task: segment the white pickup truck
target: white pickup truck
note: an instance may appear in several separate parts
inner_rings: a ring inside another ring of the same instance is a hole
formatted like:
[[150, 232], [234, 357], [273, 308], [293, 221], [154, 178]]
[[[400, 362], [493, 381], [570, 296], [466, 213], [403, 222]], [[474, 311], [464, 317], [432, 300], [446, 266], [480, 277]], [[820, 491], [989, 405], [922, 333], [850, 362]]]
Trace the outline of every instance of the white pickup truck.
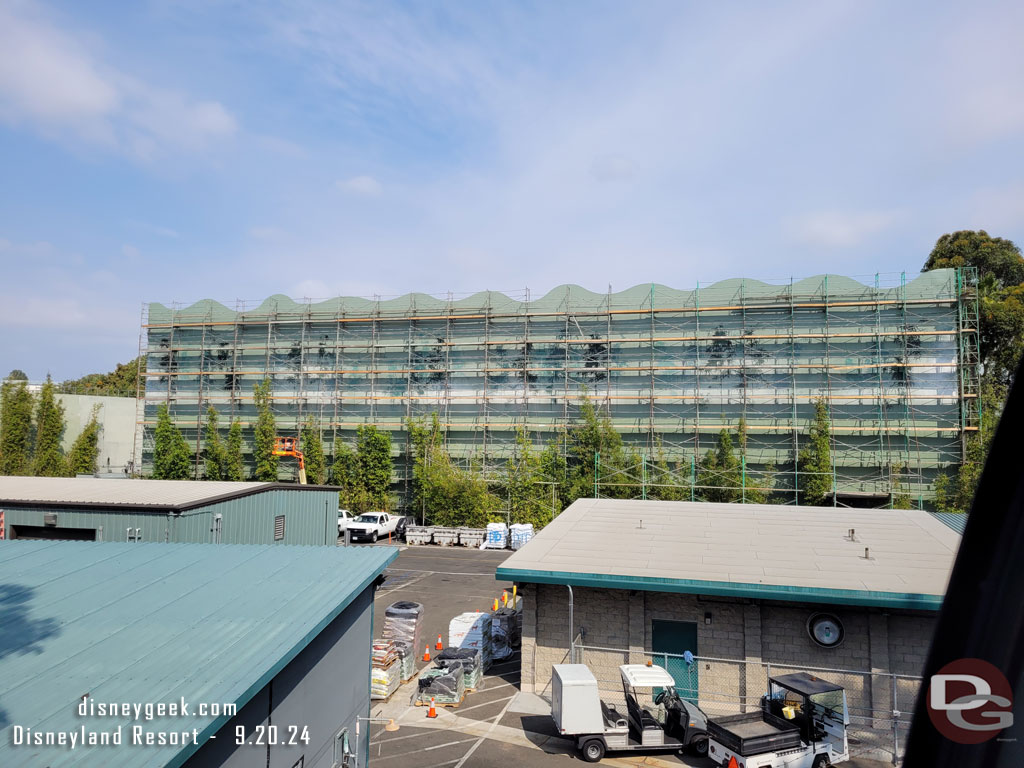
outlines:
[[353, 517], [349, 511], [344, 509], [338, 508], [338, 533], [339, 537], [343, 536], [349, 524], [353, 521]]
[[347, 528], [352, 541], [365, 540], [375, 542], [379, 539], [386, 539], [390, 535], [394, 540], [405, 534], [405, 519], [399, 516], [395, 516], [385, 512], [363, 513], [349, 522]]

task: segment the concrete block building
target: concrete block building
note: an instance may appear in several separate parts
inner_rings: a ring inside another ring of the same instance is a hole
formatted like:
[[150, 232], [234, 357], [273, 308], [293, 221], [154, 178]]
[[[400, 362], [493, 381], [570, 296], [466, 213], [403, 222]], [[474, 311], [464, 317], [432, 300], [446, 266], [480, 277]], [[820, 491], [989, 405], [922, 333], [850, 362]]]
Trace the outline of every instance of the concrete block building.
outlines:
[[[524, 597], [522, 684], [524, 690], [548, 696], [552, 665], [571, 659], [590, 665], [610, 693], [617, 691], [617, 665], [652, 660], [669, 668], [683, 691], [713, 714], [754, 706], [765, 689], [766, 673], [818, 668], [844, 671], [837, 682], [846, 685], [853, 710], [866, 718], [891, 710], [894, 684], [905, 711], [914, 697], [959, 541], [959, 534], [931, 514], [916, 510], [865, 510], [783, 506], [580, 499], [497, 569], [497, 578], [517, 582]], [[697, 659], [691, 664], [683, 660], [687, 650]]]
[[367, 763], [367, 728], [358, 720], [369, 716], [373, 594], [381, 573], [398, 554], [394, 547], [351, 548], [250, 546], [218, 547], [193, 544], [141, 544], [40, 541], [0, 541], [0, 592], [5, 640], [0, 657], [0, 765], [47, 768], [88, 765], [249, 768], [253, 766], [324, 768]]
[[0, 477], [0, 508], [4, 513], [6, 538], [146, 542], [188, 542], [199, 543], [331, 545], [337, 544], [337, 523], [338, 489], [332, 487], [258, 482], [210, 482], [155, 480], [78, 478]]

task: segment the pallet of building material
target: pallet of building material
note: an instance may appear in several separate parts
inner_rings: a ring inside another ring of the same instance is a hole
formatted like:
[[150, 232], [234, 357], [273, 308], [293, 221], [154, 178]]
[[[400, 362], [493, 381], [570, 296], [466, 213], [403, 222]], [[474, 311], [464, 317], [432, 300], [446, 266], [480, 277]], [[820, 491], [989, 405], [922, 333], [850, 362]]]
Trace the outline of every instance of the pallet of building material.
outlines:
[[481, 667], [485, 672], [490, 666], [492, 658], [491, 637], [491, 614], [482, 612], [466, 612], [453, 617], [449, 625], [448, 647], [464, 649], [468, 648], [480, 650], [481, 655]]
[[416, 647], [401, 641], [395, 641], [395, 645], [399, 659], [400, 676], [402, 683], [411, 679], [416, 675]]
[[433, 539], [433, 528], [426, 526], [407, 526], [406, 531], [406, 543], [409, 545], [427, 545], [432, 543]]
[[467, 692], [474, 692], [483, 688], [484, 673], [482, 659], [482, 654], [479, 649], [469, 648], [462, 649], [454, 648], [447, 648], [437, 653], [435, 657], [435, 666], [440, 669], [448, 669], [459, 665], [463, 670], [465, 688]]
[[408, 645], [413, 649], [421, 648], [421, 631], [424, 614], [424, 606], [418, 602], [408, 601], [398, 601], [389, 605], [385, 610], [384, 624], [382, 633], [385, 640], [400, 641]]
[[435, 527], [433, 530], [433, 537], [434, 543], [443, 546], [451, 546], [459, 544], [459, 528], [447, 527]]
[[371, 656], [372, 666], [383, 669], [391, 667], [398, 659], [398, 655], [395, 647], [393, 641], [386, 639], [374, 639], [372, 643]]
[[508, 545], [508, 526], [504, 523], [488, 523], [486, 531], [486, 536], [483, 543], [481, 544], [481, 548], [490, 549], [506, 549]]
[[387, 700], [397, 690], [401, 683], [400, 666], [399, 661], [396, 659], [388, 668], [373, 667], [371, 671], [371, 680], [370, 699], [375, 700]]
[[509, 531], [509, 545], [512, 550], [517, 550], [521, 548], [533, 538], [534, 534], [534, 528], [532, 524], [528, 523], [526, 524], [511, 524]]
[[514, 653], [513, 649], [518, 646], [521, 629], [517, 617], [517, 612], [510, 604], [492, 613], [491, 638], [492, 657], [497, 660], [509, 658]]
[[459, 541], [462, 546], [474, 548], [479, 548], [486, 537], [486, 530], [478, 528], [462, 527], [459, 530]]
[[458, 706], [464, 698], [465, 694], [464, 672], [461, 666], [456, 666], [451, 668], [439, 669], [435, 667], [427, 668], [420, 676], [418, 682], [415, 703], [421, 704], [429, 704], [432, 697], [438, 705]]

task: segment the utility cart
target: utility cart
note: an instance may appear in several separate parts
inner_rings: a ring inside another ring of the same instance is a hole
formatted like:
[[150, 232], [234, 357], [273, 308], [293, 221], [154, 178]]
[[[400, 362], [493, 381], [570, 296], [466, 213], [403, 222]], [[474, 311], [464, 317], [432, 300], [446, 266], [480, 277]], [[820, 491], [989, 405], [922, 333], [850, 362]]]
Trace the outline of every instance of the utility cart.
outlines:
[[583, 759], [589, 762], [597, 762], [609, 751], [675, 752], [687, 748], [699, 756], [708, 753], [707, 718], [697, 705], [680, 697], [676, 691], [674, 678], [662, 667], [650, 665], [623, 665], [619, 667], [627, 710], [624, 714], [600, 699], [597, 680], [587, 665], [577, 664], [554, 665], [552, 676], [552, 716], [559, 734], [574, 737]]
[[706, 726], [710, 740], [708, 754], [716, 766], [728, 768], [821, 768], [847, 760], [849, 756], [847, 729], [849, 722], [845, 691], [842, 687], [807, 673], [793, 673], [769, 678], [769, 691], [761, 700], [759, 711], [714, 718]]

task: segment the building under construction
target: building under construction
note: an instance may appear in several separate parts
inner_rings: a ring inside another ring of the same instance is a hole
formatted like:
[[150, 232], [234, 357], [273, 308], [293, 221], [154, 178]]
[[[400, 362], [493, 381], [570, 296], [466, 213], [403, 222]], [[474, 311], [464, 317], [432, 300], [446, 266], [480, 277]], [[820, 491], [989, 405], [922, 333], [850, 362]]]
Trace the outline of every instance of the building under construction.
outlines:
[[[654, 283], [602, 295], [568, 284], [539, 297], [483, 292], [460, 298], [410, 294], [390, 299], [341, 298], [300, 302], [276, 295], [255, 306], [239, 302], [232, 308], [208, 299], [188, 306], [149, 304], [144, 318], [145, 392], [140, 402], [136, 457], [148, 472], [157, 407], [164, 402], [196, 452], [196, 476], [202, 474], [201, 441], [208, 406], [218, 410], [222, 427], [239, 418], [248, 438], [256, 416], [252, 387], [269, 377], [279, 433], [293, 434], [310, 416], [322, 431], [328, 455], [335, 441], [353, 441], [356, 427], [369, 423], [391, 432], [396, 459], [395, 490], [404, 499], [409, 483], [407, 420], [436, 413], [446, 431], [447, 448], [454, 457], [475, 457], [485, 468], [497, 468], [512, 452], [517, 427], [525, 427], [538, 444], [562, 440], [584, 397], [605, 408], [616, 430], [645, 460], [633, 482], [646, 483], [648, 461], [665, 456], [679, 484], [696, 485], [696, 465], [722, 431], [746, 422], [745, 471], [793, 502], [800, 483], [798, 461], [817, 400], [825, 399], [831, 419], [834, 501], [838, 504], [887, 506], [897, 490], [918, 505], [931, 497], [938, 473], [961, 461], [969, 434], [980, 427], [976, 273], [965, 267], [862, 281], [830, 275], [776, 284], [735, 278], [685, 292]], [[599, 496], [619, 481], [606, 475], [595, 488]]]

